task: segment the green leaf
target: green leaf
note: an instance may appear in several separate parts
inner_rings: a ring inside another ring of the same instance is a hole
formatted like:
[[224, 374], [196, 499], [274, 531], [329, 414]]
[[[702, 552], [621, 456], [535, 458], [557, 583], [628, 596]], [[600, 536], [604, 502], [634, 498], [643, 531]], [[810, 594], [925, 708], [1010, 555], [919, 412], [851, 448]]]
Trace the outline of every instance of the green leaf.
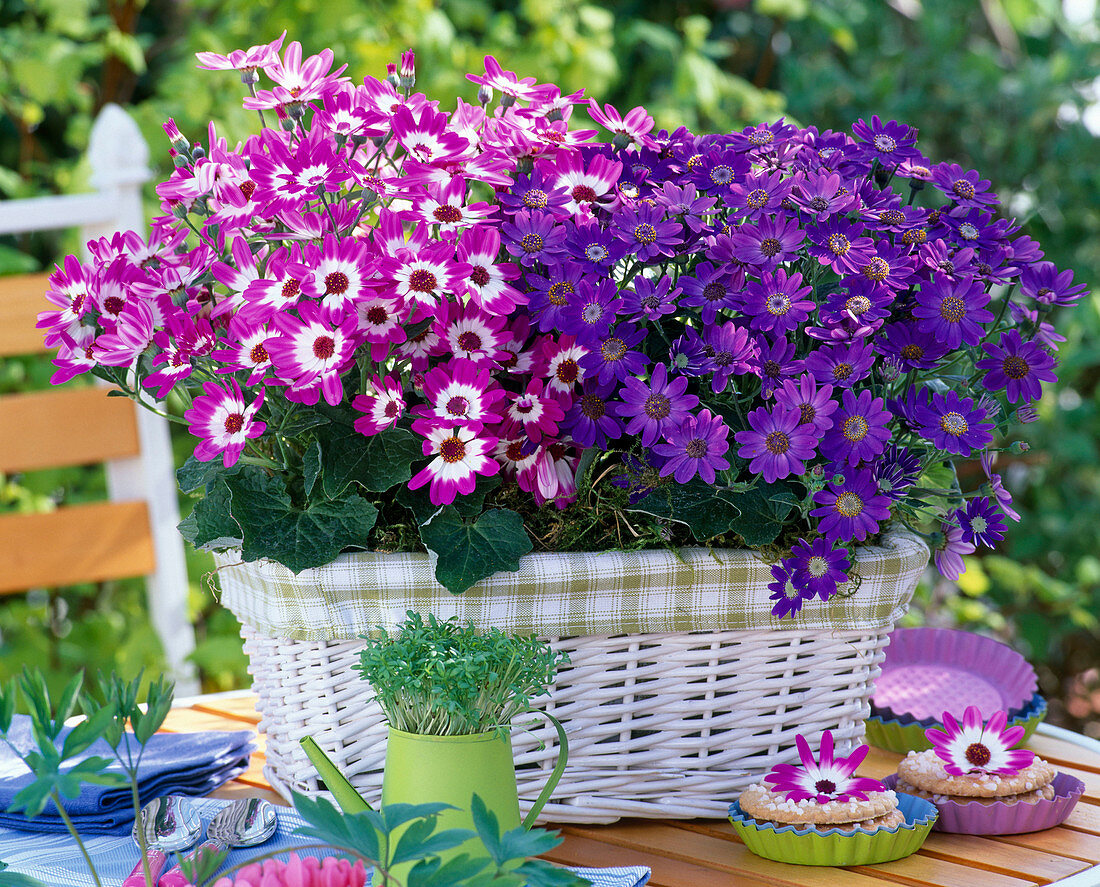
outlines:
[[526, 859], [540, 855], [547, 852], [560, 844], [562, 840], [556, 833], [542, 829], [535, 828], [528, 830], [520, 826], [507, 831], [501, 838], [501, 848], [506, 860]]
[[405, 484], [398, 491], [396, 495], [397, 502], [407, 508], [413, 515], [418, 525], [426, 524], [442, 511], [445, 506], [434, 505], [430, 499], [428, 486], [423, 486], [411, 491]]
[[671, 483], [663, 485], [641, 499], [626, 510], [639, 511], [687, 525], [695, 538], [700, 542], [728, 531], [740, 514], [739, 509], [735, 503], [736, 488], [721, 488], [706, 483], [697, 477], [685, 484]]
[[741, 537], [747, 546], [754, 547], [771, 543], [778, 537], [791, 510], [798, 506], [798, 499], [787, 485], [779, 483], [761, 483], [752, 488], [736, 495], [733, 499], [740, 512], [739, 516], [731, 522], [730, 529]]
[[314, 440], [309, 446], [303, 456], [303, 481], [305, 496], [310, 497], [317, 480], [321, 475], [321, 447], [319, 442]]
[[8, 866], [0, 860], [0, 887], [46, 887], [45, 883], [26, 875], [20, 873], [7, 871]]
[[490, 857], [498, 867], [502, 865], [506, 859], [501, 841], [499, 822], [494, 812], [489, 809], [481, 797], [475, 793], [472, 798], [471, 807], [471, 816], [478, 835]]
[[390, 866], [425, 858], [431, 855], [435, 855], [459, 846], [472, 835], [468, 829], [447, 829], [436, 832], [437, 823], [435, 816], [413, 821], [401, 835], [388, 861]]
[[68, 760], [78, 755], [85, 750], [103, 735], [115, 718], [115, 710], [113, 706], [106, 706], [95, 711], [83, 721], [74, 726], [65, 738], [61, 752], [62, 759]]
[[332, 424], [317, 432], [322, 454], [322, 485], [325, 495], [331, 499], [337, 498], [354, 482], [369, 491], [383, 492], [398, 484], [406, 483], [412, 476], [412, 464], [423, 457], [421, 439], [406, 429], [392, 428], [368, 437], [348, 426]]
[[177, 483], [181, 491], [185, 493], [193, 493], [197, 491], [206, 489], [212, 482], [220, 477], [231, 476], [237, 473], [240, 469], [240, 462], [226, 469], [221, 460], [201, 461], [190, 455], [176, 472]]
[[379, 835], [381, 828], [381, 816], [375, 811], [369, 810], [353, 814], [344, 813], [323, 798], [312, 799], [292, 791], [293, 806], [308, 824], [295, 828], [294, 835], [315, 838], [328, 845], [359, 853], [375, 864], [380, 858], [382, 846]]
[[456, 885], [468, 886], [473, 878], [486, 870], [491, 863], [485, 858], [472, 858], [464, 853], [443, 862], [438, 858], [423, 860], [414, 865], [407, 875], [407, 887], [452, 887]]
[[533, 546], [524, 529], [521, 516], [509, 509], [492, 509], [471, 522], [464, 521], [455, 506], [447, 506], [427, 524], [420, 527], [420, 535], [427, 549], [438, 556], [435, 572], [436, 579], [452, 593], [461, 593], [481, 579], [503, 570], [516, 571], [519, 567], [519, 558], [530, 551]]
[[543, 860], [533, 859], [525, 862], [512, 871], [521, 876], [529, 887], [590, 887], [591, 882], [574, 874], [568, 870], [551, 864]]
[[232, 498], [227, 478], [218, 477], [213, 482], [211, 487], [203, 498], [195, 503], [192, 512], [180, 522], [178, 529], [183, 537], [198, 550], [219, 550], [240, 546], [242, 539], [242, 531], [232, 514]]
[[467, 519], [478, 516], [483, 510], [485, 499], [490, 492], [500, 486], [502, 480], [498, 474], [489, 476], [479, 476], [476, 482], [475, 489], [469, 494], [457, 497], [452, 503], [462, 518]]
[[17, 690], [16, 679], [12, 677], [0, 686], [0, 733], [8, 733], [13, 720], [17, 699]]

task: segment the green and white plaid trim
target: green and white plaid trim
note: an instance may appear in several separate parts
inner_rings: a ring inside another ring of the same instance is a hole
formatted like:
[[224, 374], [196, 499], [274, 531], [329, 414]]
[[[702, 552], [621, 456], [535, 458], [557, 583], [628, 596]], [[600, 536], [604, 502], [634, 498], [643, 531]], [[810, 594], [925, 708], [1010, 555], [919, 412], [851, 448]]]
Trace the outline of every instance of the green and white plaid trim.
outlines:
[[296, 574], [267, 560], [243, 564], [233, 552], [217, 556], [223, 603], [244, 622], [264, 634], [305, 641], [352, 640], [381, 626], [391, 631], [412, 610], [517, 632], [534, 632], [544, 636], [603, 635], [747, 629], [806, 630], [865, 629], [873, 633], [890, 627], [904, 612], [930, 553], [921, 539], [908, 533], [891, 533], [876, 547], [855, 548], [855, 571], [862, 579], [853, 593], [839, 595], [827, 603], [808, 601], [795, 619], [777, 620], [770, 615], [770, 567], [748, 550], [681, 549], [678, 553], [662, 550], [532, 554], [521, 559], [519, 572], [499, 572], [459, 595], [452, 595], [436, 582], [428, 555], [361, 552], [341, 555], [332, 564]]

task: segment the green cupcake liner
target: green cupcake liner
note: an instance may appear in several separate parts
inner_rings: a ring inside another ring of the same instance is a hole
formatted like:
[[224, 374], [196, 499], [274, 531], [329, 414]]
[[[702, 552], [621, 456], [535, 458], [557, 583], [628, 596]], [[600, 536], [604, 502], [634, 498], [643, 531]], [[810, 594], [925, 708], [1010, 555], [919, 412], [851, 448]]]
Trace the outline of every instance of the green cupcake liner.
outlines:
[[894, 829], [879, 829], [872, 833], [861, 829], [847, 834], [836, 829], [822, 831], [807, 827], [784, 826], [778, 829], [771, 825], [761, 825], [742, 811], [738, 802], [731, 804], [729, 817], [739, 837], [754, 854], [772, 860], [791, 864], [825, 866], [848, 866], [881, 863], [903, 858], [916, 852], [927, 837], [938, 816], [937, 808], [929, 801], [913, 796], [897, 794], [898, 808], [905, 817], [905, 824]]
[[[922, 751], [932, 748], [932, 744], [926, 739], [924, 731], [933, 725], [942, 728], [942, 724], [925, 725], [919, 722], [904, 723], [893, 719], [886, 720], [879, 716], [873, 715], [866, 720], [865, 741], [869, 744], [882, 749], [905, 755], [909, 751]], [[1032, 703], [1016, 717], [1009, 721], [1008, 726], [1023, 726], [1025, 730], [1021, 745], [1029, 739], [1044, 719], [1047, 711], [1047, 702], [1037, 695]]]

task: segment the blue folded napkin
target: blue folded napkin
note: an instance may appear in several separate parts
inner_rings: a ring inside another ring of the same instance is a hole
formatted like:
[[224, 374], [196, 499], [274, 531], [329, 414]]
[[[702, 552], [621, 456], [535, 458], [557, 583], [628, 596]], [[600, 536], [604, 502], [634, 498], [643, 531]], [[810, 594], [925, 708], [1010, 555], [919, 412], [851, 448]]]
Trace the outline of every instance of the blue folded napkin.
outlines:
[[[147, 744], [138, 771], [139, 791], [142, 803], [160, 795], [177, 794], [201, 797], [247, 770], [252, 749], [252, 731], [232, 732], [167, 733], [154, 735]], [[134, 820], [130, 786], [114, 787], [85, 784], [76, 799], [63, 799], [65, 809], [81, 834], [127, 834]], [[66, 832], [66, 826], [52, 803], [37, 817], [28, 820], [23, 813], [6, 813], [16, 794], [34, 780], [29, 771], [12, 749], [0, 743], [0, 827], [38, 833]], [[17, 715], [8, 734], [9, 741], [24, 753], [36, 748], [28, 717]], [[77, 758], [63, 765], [68, 768], [84, 757], [99, 755], [113, 761], [107, 772], [123, 772], [106, 742], [100, 739]], [[66, 728], [57, 741], [60, 746], [68, 732]], [[136, 754], [138, 746], [129, 736]]]
[[[66, 835], [41, 835], [28, 842], [26, 833], [0, 828], [0, 859], [10, 867], [7, 871], [36, 877], [51, 887], [92, 887], [93, 881], [74, 841]], [[85, 842], [103, 884], [117, 884], [129, 874], [140, 858], [136, 846], [129, 837], [97, 836]], [[285, 860], [291, 849], [313, 841], [292, 834], [304, 821], [292, 808], [278, 808], [278, 830], [270, 841], [258, 847], [231, 851], [221, 871], [238, 866], [259, 855], [286, 848], [278, 857]], [[621, 867], [617, 868], [576, 868], [571, 870], [592, 882], [595, 887], [643, 887], [649, 879], [650, 869], [643, 867]], [[227, 801], [202, 799], [194, 802], [205, 827]], [[326, 852], [310, 849], [298, 854], [318, 856], [336, 855], [335, 851]]]

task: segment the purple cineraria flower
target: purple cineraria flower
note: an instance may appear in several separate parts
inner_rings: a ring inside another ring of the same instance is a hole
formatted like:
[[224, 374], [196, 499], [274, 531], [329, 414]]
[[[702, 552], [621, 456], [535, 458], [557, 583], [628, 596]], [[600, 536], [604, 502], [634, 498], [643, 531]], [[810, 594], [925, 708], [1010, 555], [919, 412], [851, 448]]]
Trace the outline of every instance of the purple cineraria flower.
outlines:
[[877, 330], [895, 305], [895, 293], [862, 278], [851, 278], [841, 290], [827, 295], [825, 303], [821, 306], [820, 315], [823, 324], [830, 328], [843, 328], [852, 330], [854, 336], [863, 336]]
[[919, 455], [905, 448], [890, 444], [872, 466], [880, 491], [892, 501], [897, 502], [904, 498], [907, 490], [919, 479], [921, 472], [921, 461]]
[[713, 373], [711, 383], [712, 391], [717, 394], [725, 390], [731, 375], [740, 375], [749, 371], [756, 353], [756, 348], [747, 330], [730, 321], [719, 326], [710, 326], [705, 329], [704, 345]]
[[670, 181], [664, 183], [661, 190], [655, 193], [654, 197], [658, 205], [664, 207], [669, 216], [679, 218], [693, 232], [698, 233], [707, 227], [707, 218], [713, 213], [717, 198], [699, 194], [695, 185], [688, 181], [682, 188]]
[[894, 291], [904, 291], [917, 280], [916, 270], [916, 259], [911, 255], [906, 247], [893, 245], [884, 240], [879, 240], [875, 245], [874, 252], [864, 265], [860, 265], [858, 273], [868, 280]]
[[792, 331], [808, 318], [809, 314], [816, 306], [808, 296], [813, 292], [812, 286], [802, 286], [803, 276], [797, 272], [789, 276], [784, 269], [779, 269], [774, 273], [762, 272], [760, 281], [751, 281], [745, 286], [743, 311], [750, 316], [750, 324], [752, 328], [780, 334]]
[[904, 323], [893, 323], [884, 328], [884, 334], [876, 339], [875, 345], [880, 353], [896, 358], [905, 370], [930, 369], [936, 366], [939, 361], [951, 349], [934, 339], [930, 333], [922, 332], [914, 324]]
[[990, 296], [976, 279], [953, 281], [936, 274], [931, 281], [922, 282], [913, 314], [918, 321], [918, 330], [931, 334], [940, 342], [955, 350], [962, 344], [976, 346], [985, 334], [982, 325], [994, 321], [994, 315], [984, 307], [990, 302]]
[[867, 469], [855, 469], [847, 472], [842, 482], [830, 481], [827, 488], [814, 494], [814, 502], [819, 506], [810, 512], [811, 516], [820, 518], [819, 529], [830, 542], [843, 541], [863, 541], [867, 536], [878, 532], [880, 523], [888, 519], [890, 512], [889, 499], [880, 493], [877, 483], [871, 471]]
[[247, 404], [235, 379], [229, 378], [229, 390], [214, 382], [206, 382], [201, 386], [205, 394], [195, 398], [192, 406], [183, 415], [189, 423], [189, 432], [200, 438], [194, 450], [195, 458], [201, 461], [210, 461], [221, 455], [224, 467], [230, 467], [237, 462], [248, 440], [263, 435], [267, 425], [254, 419], [264, 400], [262, 389], [251, 404]]
[[852, 127], [857, 149], [854, 156], [868, 161], [877, 160], [885, 167], [892, 168], [905, 161], [923, 162], [922, 154], [915, 148], [917, 129], [892, 121], [884, 123], [876, 114], [868, 125], [862, 118]]
[[814, 594], [807, 589], [798, 587], [793, 580], [791, 569], [787, 565], [787, 561], [771, 566], [771, 573], [775, 581], [769, 583], [768, 588], [772, 593], [769, 598], [776, 602], [771, 611], [772, 616], [780, 619], [796, 615], [801, 609], [804, 601], [812, 598]]
[[653, 452], [665, 461], [659, 472], [662, 477], [673, 475], [677, 483], [686, 483], [697, 475], [707, 484], [714, 484], [717, 470], [727, 470], [730, 466], [724, 455], [729, 449], [728, 434], [729, 430], [720, 416], [716, 416], [706, 409], [702, 409], [697, 416], [689, 416], [681, 425], [669, 429], [665, 442], [654, 445]]
[[993, 439], [992, 430], [995, 424], [985, 421], [987, 413], [970, 398], [960, 398], [957, 392], [950, 390], [944, 394], [934, 392], [928, 405], [917, 405], [914, 410], [914, 417], [920, 426], [920, 434], [939, 450], [967, 457], [975, 450], [983, 450]]
[[605, 337], [623, 307], [623, 300], [619, 298], [615, 283], [608, 279], [600, 280], [593, 285], [588, 279], [581, 279], [577, 287], [577, 298], [563, 311], [560, 329], [564, 332], [575, 335], [582, 344], [588, 345], [592, 341]]
[[741, 132], [731, 134], [723, 139], [737, 150], [746, 152], [753, 151], [760, 152], [774, 150], [788, 140], [800, 134], [798, 128], [792, 124], [786, 123], [783, 117], [772, 123], [764, 123], [746, 126]]
[[875, 359], [873, 345], [869, 342], [857, 342], [849, 344], [826, 345], [811, 352], [805, 360], [805, 368], [810, 372], [822, 383], [829, 383], [842, 388], [850, 388], [870, 374]]
[[632, 207], [625, 206], [613, 215], [611, 222], [615, 237], [624, 243], [628, 253], [635, 255], [640, 261], [647, 262], [659, 255], [673, 256], [681, 239], [681, 227], [678, 222], [666, 220], [663, 212], [660, 208], [643, 203], [639, 203]]
[[580, 396], [575, 398], [561, 425], [562, 430], [573, 440], [582, 447], [596, 447], [601, 450], [607, 448], [608, 442], [618, 440], [623, 435], [623, 426], [612, 410], [613, 405], [610, 400], [616, 389], [616, 382], [612, 380], [605, 383], [590, 379], [585, 381]]
[[683, 292], [683, 296], [680, 300], [680, 305], [701, 308], [700, 315], [705, 325], [714, 324], [719, 310], [739, 310], [741, 306], [740, 289], [734, 277], [709, 262], [703, 261], [695, 267], [693, 275], [683, 275], [677, 281]]
[[712, 149], [701, 155], [691, 158], [686, 166], [691, 182], [702, 191], [712, 194], [728, 195], [732, 185], [749, 171], [750, 165], [748, 159], [730, 150]]
[[977, 546], [993, 548], [996, 543], [1003, 540], [1006, 526], [999, 510], [988, 497], [982, 496], [969, 499], [963, 508], [956, 510], [953, 515], [963, 533], [963, 538]]
[[745, 264], [767, 271], [773, 270], [780, 264], [795, 259], [804, 241], [804, 233], [799, 227], [796, 219], [783, 213], [774, 217], [764, 217], [756, 224], [742, 224], [730, 235], [732, 256]]
[[868, 264], [875, 253], [875, 245], [870, 237], [862, 236], [863, 226], [838, 216], [808, 228], [806, 233], [808, 238], [807, 253], [821, 264], [830, 266], [839, 274], [855, 274], [864, 266]]
[[591, 350], [580, 358], [579, 364], [586, 374], [598, 377], [601, 382], [616, 379], [620, 381], [639, 373], [652, 361], [639, 350], [632, 350], [645, 338], [647, 331], [628, 323], [619, 323], [604, 336], [582, 343]]
[[666, 274], [656, 282], [640, 274], [633, 279], [634, 290], [623, 293], [623, 305], [631, 318], [643, 317], [652, 322], [675, 311], [677, 307], [677, 296], [682, 292], [680, 287], [672, 288], [672, 279]]
[[568, 255], [590, 271], [605, 273], [616, 264], [626, 251], [625, 245], [614, 237], [610, 231], [605, 230], [594, 220], [583, 220], [578, 224], [566, 223], [566, 232], [565, 249]]
[[967, 570], [962, 556], [972, 554], [976, 548], [973, 544], [965, 540], [962, 529], [944, 522], [941, 527], [942, 544], [937, 547], [934, 554], [934, 563], [939, 573], [945, 578], [951, 581], [956, 581]]
[[700, 376], [706, 373], [711, 364], [704, 342], [696, 331], [692, 327], [687, 327], [685, 333], [676, 339], [671, 345], [669, 351], [669, 365], [680, 374], [692, 377]]
[[797, 380], [787, 379], [775, 393], [776, 403], [781, 406], [799, 411], [800, 424], [811, 424], [818, 438], [833, 425], [832, 415], [839, 405], [831, 399], [833, 387], [827, 384], [819, 386], [812, 374], [804, 373]]
[[509, 189], [497, 191], [497, 198], [500, 205], [512, 211], [547, 212], [562, 217], [568, 214], [567, 205], [570, 199], [564, 189], [557, 187], [546, 178], [541, 171], [536, 170], [527, 175], [518, 175]]
[[1014, 322], [1021, 325], [1030, 324], [1035, 328], [1034, 341], [1042, 344], [1052, 351], [1057, 351], [1060, 344], [1067, 341], [1066, 337], [1059, 334], [1051, 323], [1041, 320], [1037, 309], [1029, 309], [1010, 300], [1009, 307], [1009, 313]]
[[748, 220], [759, 220], [764, 216], [778, 211], [785, 199], [791, 195], [794, 183], [794, 179], [785, 179], [783, 172], [771, 173], [764, 172], [748, 175], [742, 180], [731, 184], [726, 202], [736, 212]]
[[825, 435], [821, 443], [821, 454], [830, 460], [845, 461], [851, 466], [872, 460], [883, 452], [886, 442], [892, 436], [888, 426], [892, 414], [885, 409], [883, 399], [872, 395], [871, 390], [865, 389], [857, 395], [850, 390], [843, 391], [843, 402], [833, 419], [833, 426]]
[[867, 777], [855, 777], [855, 772], [869, 753], [868, 745], [857, 746], [848, 757], [834, 757], [834, 745], [831, 732], [826, 729], [821, 736], [820, 760], [815, 758], [805, 738], [800, 734], [795, 737], [801, 765], [779, 764], [764, 777], [765, 782], [773, 786], [775, 791], [783, 794], [786, 800], [796, 802], [811, 800], [821, 804], [832, 802], [842, 803], [868, 800], [868, 792], [882, 792], [886, 790], [881, 782]]
[[749, 429], [737, 432], [734, 439], [741, 445], [737, 455], [750, 460], [750, 471], [760, 474], [768, 484], [791, 475], [799, 476], [805, 472], [805, 463], [814, 457], [817, 438], [812, 424], [800, 424], [800, 412], [777, 405], [770, 410], [766, 407], [759, 407], [748, 414]]
[[964, 171], [957, 163], [943, 162], [932, 168], [932, 183], [943, 193], [960, 206], [983, 207], [998, 204], [999, 200], [990, 190], [991, 181], [980, 179], [980, 174], [975, 170]]
[[801, 588], [817, 595], [821, 601], [827, 601], [836, 593], [838, 586], [847, 582], [851, 564], [847, 549], [835, 547], [823, 538], [818, 538], [811, 543], [801, 540], [792, 547], [792, 557], [783, 562], [791, 568], [793, 581]]
[[843, 214], [856, 205], [857, 198], [849, 189], [843, 186], [841, 176], [835, 173], [824, 172], [820, 173], [806, 173], [798, 183], [796, 192], [793, 196], [795, 203], [804, 211], [820, 223], [831, 217]]
[[1018, 330], [1011, 329], [1001, 335], [999, 344], [983, 343], [983, 349], [991, 356], [975, 361], [976, 368], [988, 371], [982, 382], [990, 390], [1005, 390], [1009, 402], [1016, 403], [1022, 400], [1036, 400], [1042, 397], [1041, 381], [1055, 382], [1055, 358], [1034, 341], [1024, 341]]
[[795, 359], [796, 346], [794, 342], [789, 342], [781, 336], [772, 341], [760, 334], [757, 338], [757, 349], [751, 360], [751, 368], [760, 379], [763, 394], [767, 398], [777, 388], [782, 386], [785, 380], [797, 376], [805, 369], [804, 361]]
[[979, 706], [969, 705], [965, 710], [961, 727], [949, 711], [942, 714], [943, 729], [931, 728], [925, 731], [925, 735], [943, 764], [944, 769], [950, 776], [962, 776], [969, 774], [1012, 776], [1034, 763], [1035, 752], [1015, 748], [1024, 738], [1025, 726], [1019, 725], [1007, 728], [1007, 713], [1004, 709], [993, 712], [985, 724]]
[[562, 329], [566, 315], [572, 306], [576, 306], [579, 296], [579, 286], [584, 274], [584, 269], [578, 265], [569, 263], [550, 267], [545, 276], [527, 273], [525, 279], [528, 289], [528, 310], [535, 319], [540, 330], [547, 332]]
[[528, 267], [537, 263], [550, 264], [564, 252], [565, 227], [557, 223], [553, 215], [541, 212], [530, 213], [522, 211], [516, 213], [512, 222], [504, 222], [501, 227], [507, 251], [524, 265]]
[[615, 413], [627, 420], [626, 433], [632, 436], [641, 433], [642, 446], [651, 447], [672, 428], [680, 426], [700, 402], [697, 396], [685, 393], [689, 379], [682, 376], [669, 379], [666, 364], [658, 363], [652, 371], [649, 384], [634, 377], [626, 379], [620, 392], [622, 403], [615, 406]]
[[1055, 265], [1049, 262], [1037, 262], [1023, 269], [1020, 280], [1020, 290], [1023, 295], [1035, 298], [1040, 304], [1066, 306], [1076, 303], [1088, 289], [1087, 284], [1073, 285], [1073, 270], [1059, 272]]
[[1012, 507], [1013, 500], [1011, 494], [1004, 488], [1000, 474], [992, 472], [992, 465], [996, 454], [986, 452], [981, 455], [980, 461], [984, 472], [989, 482], [996, 501], [1001, 510], [1007, 517], [1016, 522], [1020, 521], [1020, 515]]

